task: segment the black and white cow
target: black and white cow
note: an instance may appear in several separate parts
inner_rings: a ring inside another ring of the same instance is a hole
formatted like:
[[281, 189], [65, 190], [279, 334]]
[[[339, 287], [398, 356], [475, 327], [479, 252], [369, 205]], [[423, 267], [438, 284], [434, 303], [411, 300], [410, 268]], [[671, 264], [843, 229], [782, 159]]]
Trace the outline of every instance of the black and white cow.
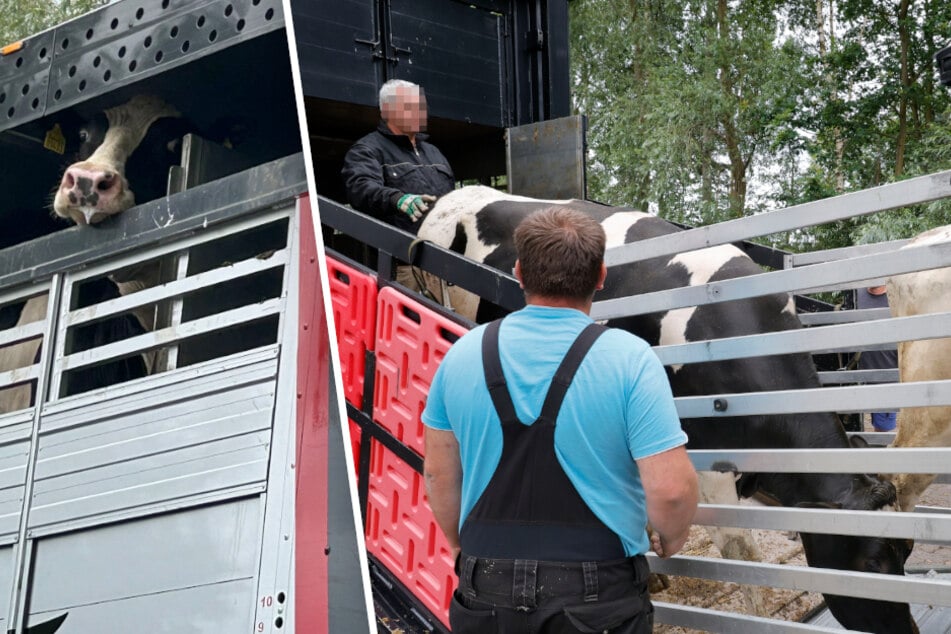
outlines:
[[[555, 204], [568, 204], [597, 218], [606, 230], [608, 248], [681, 230], [650, 214], [581, 201], [544, 201], [507, 195], [487, 187], [466, 187], [442, 197], [424, 219], [417, 237], [449, 248], [504, 271], [511, 271], [516, 257], [512, 236], [518, 223], [531, 212]], [[733, 474], [715, 474], [701, 473], [704, 500], [736, 504], [738, 495], [784, 506], [811, 505], [857, 510], [895, 509], [896, 489], [888, 482], [866, 474], [742, 474], [737, 481]], [[610, 320], [608, 325], [631, 331], [655, 346], [800, 328], [791, 296], [779, 294]], [[832, 413], [683, 420], [689, 439], [688, 448], [719, 449], [775, 448], [849, 448], [849, 442], [842, 426]], [[725, 245], [610, 268], [604, 290], [595, 297], [598, 301], [761, 273], [761, 269], [735, 246]], [[692, 364], [666, 368], [675, 395], [682, 396], [820, 387], [814, 366], [808, 354], [788, 355]], [[810, 566], [902, 575], [911, 544], [905, 540], [811, 534], [802, 534], [804, 549]], [[907, 603], [876, 601], [829, 595], [825, 596], [832, 613], [847, 628], [877, 633], [904, 634], [918, 632]], [[726, 558], [754, 558], [759, 552], [751, 540], [740, 540], [741, 531], [729, 530], [712, 538]], [[453, 305], [475, 316], [473, 299], [456, 286], [451, 289]]]
[[[92, 225], [133, 206], [166, 195], [169, 167], [179, 161], [181, 139], [187, 131], [187, 124], [175, 109], [157, 97], [138, 95], [121, 105], [107, 109], [81, 124], [74, 132], [75, 162], [66, 168], [54, 195], [52, 209], [56, 215], [79, 225]], [[124, 315], [76, 329], [72, 341], [75, 352], [133, 336], [152, 328], [150, 311], [141, 308], [132, 316]], [[141, 355], [78, 371], [69, 378], [67, 391], [77, 393], [144, 375], [151, 360]], [[79, 292], [81, 305], [95, 304], [153, 285], [157, 280], [157, 267], [144, 267], [121, 278], [99, 279], [83, 285]], [[0, 372], [31, 366], [38, 359], [41, 340], [36, 338], [0, 348]], [[20, 306], [5, 307], [4, 313], [9, 322], [18, 310], [17, 326], [45, 319], [48, 299], [45, 294], [30, 299]], [[0, 390], [0, 414], [28, 407], [35, 397], [33, 386], [27, 383]]]

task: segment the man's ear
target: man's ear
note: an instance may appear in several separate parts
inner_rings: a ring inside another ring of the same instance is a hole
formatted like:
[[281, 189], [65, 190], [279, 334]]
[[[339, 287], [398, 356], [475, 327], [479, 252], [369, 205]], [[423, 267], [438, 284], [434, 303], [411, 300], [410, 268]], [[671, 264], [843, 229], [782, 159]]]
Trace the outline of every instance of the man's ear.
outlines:
[[521, 271], [520, 262], [517, 258], [513, 270], [513, 274], [519, 282], [520, 288], [524, 289], [524, 286], [522, 282], [522, 276]]
[[599, 273], [598, 282], [596, 286], [596, 290], [601, 290], [603, 289], [607, 274], [607, 269], [606, 264], [602, 261], [601, 265], [601, 269]]

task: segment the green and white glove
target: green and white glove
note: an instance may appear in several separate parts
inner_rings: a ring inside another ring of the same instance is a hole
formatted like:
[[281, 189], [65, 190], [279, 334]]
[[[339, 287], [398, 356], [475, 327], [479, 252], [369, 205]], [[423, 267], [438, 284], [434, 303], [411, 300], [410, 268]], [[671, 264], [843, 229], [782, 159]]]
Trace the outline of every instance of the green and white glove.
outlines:
[[399, 211], [408, 215], [413, 222], [417, 222], [422, 218], [423, 214], [429, 210], [429, 205], [436, 200], [436, 196], [428, 195], [405, 194], [399, 198], [397, 205]]

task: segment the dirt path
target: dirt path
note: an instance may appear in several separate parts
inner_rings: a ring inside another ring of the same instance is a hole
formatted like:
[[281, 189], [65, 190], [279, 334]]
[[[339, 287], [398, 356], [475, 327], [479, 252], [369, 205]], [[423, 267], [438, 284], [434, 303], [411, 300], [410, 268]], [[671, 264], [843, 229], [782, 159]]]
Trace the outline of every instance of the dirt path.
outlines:
[[[749, 613], [740, 584], [709, 581], [684, 577], [671, 577], [671, 587], [663, 592], [651, 595], [653, 600], [735, 613]], [[821, 594], [781, 589], [768, 589], [766, 598], [771, 618], [800, 621], [823, 604]], [[803, 566], [807, 565], [799, 539], [791, 539], [789, 534], [777, 531], [753, 530], [754, 537], [762, 550], [766, 562]], [[932, 569], [942, 572], [951, 571], [951, 545], [918, 543], [906, 563], [909, 573], [922, 574]], [[702, 527], [693, 527], [691, 536], [682, 554], [691, 556], [718, 557], [718, 552]], [[920, 504], [951, 509], [951, 484], [934, 484], [926, 491]], [[654, 628], [655, 633], [672, 634], [698, 634], [702, 631], [660, 624]]]

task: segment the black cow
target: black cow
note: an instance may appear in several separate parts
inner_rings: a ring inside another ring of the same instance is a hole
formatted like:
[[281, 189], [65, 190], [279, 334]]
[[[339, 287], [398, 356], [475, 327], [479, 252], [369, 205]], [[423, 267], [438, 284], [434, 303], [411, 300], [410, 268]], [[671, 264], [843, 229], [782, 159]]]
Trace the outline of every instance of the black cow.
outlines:
[[[649, 214], [581, 201], [543, 201], [506, 195], [485, 187], [466, 187], [442, 197], [423, 221], [418, 236], [505, 271], [511, 271], [516, 257], [512, 238], [516, 224], [533, 211], [556, 204], [568, 204], [597, 218], [606, 230], [609, 247], [679, 231], [677, 227]], [[731, 473], [718, 476], [706, 472], [701, 480], [707, 501], [735, 502], [737, 494], [785, 506], [824, 506], [854, 510], [893, 510], [896, 506], [896, 489], [887, 481], [865, 474], [743, 474], [737, 481]], [[792, 299], [787, 293], [610, 320], [608, 325], [631, 331], [655, 346], [800, 328]], [[839, 419], [830, 413], [683, 420], [691, 449], [802, 448], [849, 448], [849, 442]], [[666, 368], [675, 395], [681, 396], [820, 387], [811, 357], [805, 353], [684, 365]], [[595, 297], [600, 300], [621, 297], [761, 273], [761, 268], [736, 247], [725, 245], [610, 268], [604, 290]], [[811, 566], [902, 575], [912, 545], [906, 540], [812, 534], [803, 534], [804, 551]], [[907, 604], [825, 595], [830, 609], [844, 627], [877, 633], [910, 634], [918, 631]], [[733, 530], [728, 538], [713, 538], [725, 556], [746, 558], [757, 554], [755, 546], [738, 544]], [[474, 304], [455, 286], [453, 305], [472, 312]], [[716, 480], [721, 488], [711, 493], [710, 486]]]
[[[132, 206], [166, 195], [169, 167], [179, 162], [181, 141], [189, 127], [175, 109], [157, 97], [140, 95], [121, 105], [107, 109], [79, 126], [74, 133], [75, 162], [66, 168], [54, 195], [52, 209], [56, 215], [80, 225], [95, 224]], [[134, 315], [123, 315], [75, 329], [72, 335], [70, 352], [77, 352], [140, 334], [153, 326], [147, 310], [140, 310]], [[78, 393], [145, 375], [149, 360], [139, 355], [72, 372], [65, 382], [66, 393]], [[154, 284], [157, 279], [156, 267], [144, 267], [123, 278], [102, 278], [82, 284], [78, 291], [78, 306], [95, 304]], [[39, 358], [40, 339], [34, 339], [0, 348], [0, 372], [30, 365]], [[44, 319], [48, 297], [41, 295], [17, 306], [3, 307], [3, 321], [21, 324]], [[0, 414], [26, 407], [35, 400], [34, 386], [25, 384], [0, 391]]]

